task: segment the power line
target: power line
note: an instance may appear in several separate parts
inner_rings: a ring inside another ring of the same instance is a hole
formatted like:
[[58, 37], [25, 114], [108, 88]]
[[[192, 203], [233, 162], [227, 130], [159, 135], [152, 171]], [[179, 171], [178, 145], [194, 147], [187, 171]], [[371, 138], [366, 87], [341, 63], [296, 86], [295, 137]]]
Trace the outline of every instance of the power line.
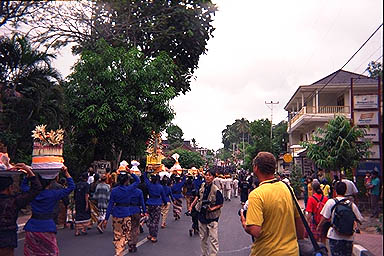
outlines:
[[356, 55], [367, 43], [377, 32], [383, 25], [383, 23], [382, 23], [359, 48], [348, 60], [341, 68], [334, 73], [334, 74], [319, 90], [315, 89], [314, 89], [310, 95], [306, 97], [304, 101], [304, 106], [307, 102], [307, 101], [315, 95], [315, 93], [318, 93], [322, 91], [336, 76]]

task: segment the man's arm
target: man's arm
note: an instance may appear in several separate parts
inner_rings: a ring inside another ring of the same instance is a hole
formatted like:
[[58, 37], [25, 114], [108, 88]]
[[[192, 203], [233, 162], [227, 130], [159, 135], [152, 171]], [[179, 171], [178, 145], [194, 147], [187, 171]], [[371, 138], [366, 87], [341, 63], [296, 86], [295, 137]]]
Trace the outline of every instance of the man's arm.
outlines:
[[246, 220], [244, 216], [242, 211], [241, 210], [240, 216], [242, 225], [245, 231], [246, 232], [251, 235], [256, 239], [260, 236], [261, 232], [261, 226], [255, 225], [246, 225]]

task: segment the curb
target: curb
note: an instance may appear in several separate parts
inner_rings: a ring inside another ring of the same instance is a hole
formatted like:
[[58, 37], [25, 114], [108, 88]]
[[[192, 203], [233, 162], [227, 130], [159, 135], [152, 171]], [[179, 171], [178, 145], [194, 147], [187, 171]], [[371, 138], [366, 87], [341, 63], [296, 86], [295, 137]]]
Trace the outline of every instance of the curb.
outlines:
[[373, 254], [367, 250], [367, 249], [362, 246], [358, 244], [354, 244], [353, 247], [352, 255], [357, 256], [374, 256], [374, 254]]

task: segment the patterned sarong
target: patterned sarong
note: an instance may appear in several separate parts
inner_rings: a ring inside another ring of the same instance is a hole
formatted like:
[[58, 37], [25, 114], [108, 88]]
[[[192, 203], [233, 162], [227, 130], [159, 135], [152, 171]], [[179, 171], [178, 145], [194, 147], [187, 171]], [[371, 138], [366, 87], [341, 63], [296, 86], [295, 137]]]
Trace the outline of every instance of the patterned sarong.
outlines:
[[56, 234], [52, 232], [30, 232], [26, 231], [25, 234], [24, 255], [27, 256], [55, 256], [59, 255], [59, 250], [57, 245]]
[[138, 213], [131, 216], [131, 224], [130, 228], [128, 232], [128, 241], [129, 245], [136, 245], [138, 241], [139, 232], [140, 220], [141, 218], [140, 213]]
[[147, 223], [147, 224], [149, 231], [150, 236], [151, 236], [157, 239], [159, 222], [160, 218], [161, 206], [149, 205], [148, 204], [147, 209], [149, 216]]
[[128, 243], [128, 234], [131, 227], [131, 216], [130, 216], [123, 218], [119, 218], [113, 217], [113, 224], [112, 222], [114, 236], [113, 238], [113, 242], [115, 249], [115, 255], [120, 256], [125, 249], [125, 248]]
[[175, 199], [173, 203], [173, 214], [175, 218], [179, 218], [181, 217], [182, 205], [182, 200], [180, 199]]
[[94, 223], [98, 223], [98, 220], [99, 212], [98, 208], [95, 203], [90, 200], [89, 201], [89, 205], [91, 212], [91, 226]]
[[161, 208], [161, 225], [164, 226], [166, 225], [166, 221], [167, 217], [170, 207], [170, 203], [169, 201], [166, 205], [162, 205]]

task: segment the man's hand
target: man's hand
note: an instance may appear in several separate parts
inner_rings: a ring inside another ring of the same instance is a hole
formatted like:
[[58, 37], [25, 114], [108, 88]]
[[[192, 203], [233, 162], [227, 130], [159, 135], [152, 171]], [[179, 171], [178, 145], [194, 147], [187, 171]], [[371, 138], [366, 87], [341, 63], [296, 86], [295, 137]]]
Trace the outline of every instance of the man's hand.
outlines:
[[240, 212], [240, 220], [244, 229], [246, 228], [246, 220], [243, 213], [243, 209], [241, 209]]

